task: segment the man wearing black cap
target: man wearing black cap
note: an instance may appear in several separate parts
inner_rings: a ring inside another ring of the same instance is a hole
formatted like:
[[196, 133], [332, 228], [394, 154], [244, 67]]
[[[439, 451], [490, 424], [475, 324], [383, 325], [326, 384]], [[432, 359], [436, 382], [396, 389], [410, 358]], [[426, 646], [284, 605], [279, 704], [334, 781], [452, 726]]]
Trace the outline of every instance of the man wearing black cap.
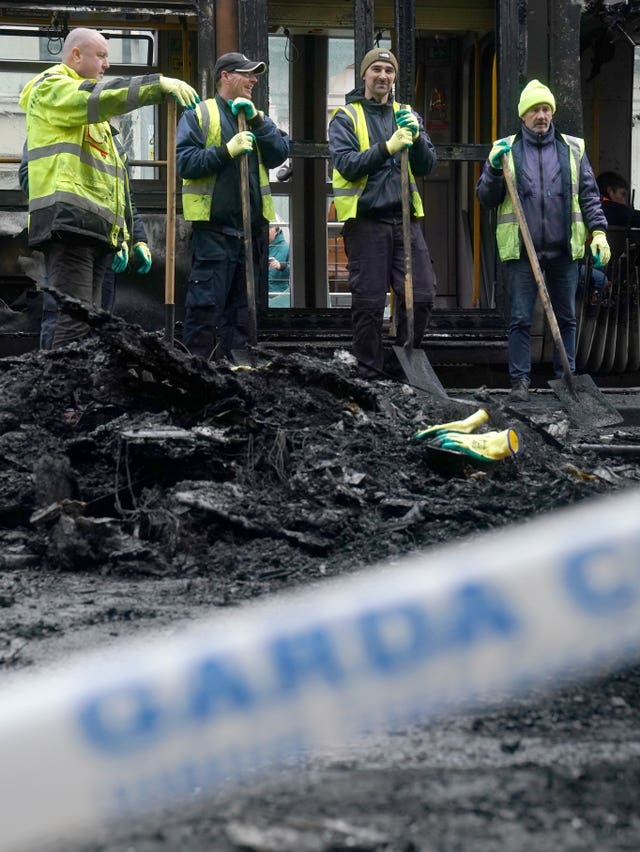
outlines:
[[352, 296], [353, 349], [362, 377], [372, 378], [384, 375], [385, 365], [382, 332], [386, 295], [391, 285], [398, 299], [397, 343], [406, 342], [407, 325], [404, 297], [405, 262], [402, 229], [402, 211], [400, 153], [403, 148], [409, 148], [409, 175], [412, 213], [411, 235], [414, 300], [414, 346], [420, 346], [431, 313], [436, 287], [436, 279], [420, 221], [424, 215], [422, 202], [414, 177], [428, 175], [436, 164], [436, 154], [419, 115], [408, 105], [402, 106], [393, 100], [393, 86], [399, 69], [396, 58], [388, 49], [374, 48], [365, 55], [360, 68], [363, 86], [347, 94], [346, 105], [335, 110], [329, 126], [329, 148], [334, 167], [333, 176], [334, 202], [338, 219], [344, 222], [343, 235], [349, 270], [349, 286]]
[[[191, 250], [192, 266], [187, 289], [183, 341], [192, 353], [209, 358], [218, 344], [220, 353], [231, 359], [232, 350], [245, 348], [248, 336], [244, 242], [239, 159], [248, 155], [251, 217], [255, 269], [260, 269], [265, 248], [268, 223], [276, 219], [269, 187], [268, 169], [277, 167], [288, 157], [289, 137], [267, 116], [256, 108], [250, 97], [258, 76], [267, 70], [264, 62], [250, 60], [241, 53], [233, 52], [219, 56], [214, 69], [216, 96], [201, 102], [188, 119], [186, 112], [180, 119], [177, 130], [177, 171], [183, 182], [182, 197], [185, 220], [192, 222]], [[244, 110], [249, 130], [238, 132], [237, 117]]]

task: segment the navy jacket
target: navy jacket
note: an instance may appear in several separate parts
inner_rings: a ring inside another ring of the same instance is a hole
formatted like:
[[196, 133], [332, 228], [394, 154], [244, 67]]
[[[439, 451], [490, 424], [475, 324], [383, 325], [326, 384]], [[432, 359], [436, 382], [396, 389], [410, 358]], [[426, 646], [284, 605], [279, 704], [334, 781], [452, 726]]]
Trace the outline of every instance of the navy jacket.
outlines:
[[[384, 220], [401, 217], [401, 195], [400, 156], [389, 156], [385, 143], [397, 129], [392, 102], [382, 104], [365, 99], [363, 90], [359, 87], [346, 95], [346, 103], [360, 102], [364, 109], [370, 141], [370, 148], [361, 152], [351, 119], [341, 110], [335, 113], [329, 125], [329, 150], [335, 167], [346, 180], [355, 181], [367, 174], [367, 184], [358, 204], [358, 216], [368, 216]], [[420, 135], [409, 149], [409, 159], [414, 176], [428, 175], [436, 164], [436, 153], [433, 145], [423, 126], [422, 118], [414, 112], [420, 126]]]

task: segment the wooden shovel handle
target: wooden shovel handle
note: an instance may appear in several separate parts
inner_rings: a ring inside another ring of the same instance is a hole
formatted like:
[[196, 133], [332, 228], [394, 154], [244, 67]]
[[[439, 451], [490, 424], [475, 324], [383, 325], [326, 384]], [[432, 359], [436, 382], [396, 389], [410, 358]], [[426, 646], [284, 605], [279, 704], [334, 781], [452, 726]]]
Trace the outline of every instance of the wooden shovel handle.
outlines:
[[407, 328], [407, 338], [405, 342], [405, 347], [410, 350], [414, 345], [414, 302], [412, 268], [411, 233], [409, 171], [408, 148], [403, 148], [400, 153], [401, 183], [402, 225], [403, 246], [405, 270], [404, 287], [405, 305]]
[[176, 129], [177, 114], [176, 101], [170, 96], [167, 100], [167, 138], [166, 209], [165, 306], [165, 338], [171, 345], [174, 341], [175, 307], [175, 266], [176, 244]]
[[561, 360], [565, 379], [571, 384], [571, 369], [566, 351], [537, 256], [514, 180], [510, 167], [507, 154], [502, 154], [502, 165], [504, 177], [513, 205], [515, 213], [537, 286], [539, 295], [551, 330], [553, 340]]
[[[240, 179], [242, 212], [245, 255], [245, 270], [248, 311], [248, 337], [250, 345], [257, 346], [257, 324], [254, 267], [251, 222], [249, 178], [249, 154], [240, 154]], [[242, 132], [247, 130], [246, 116], [243, 110], [239, 110], [237, 117], [238, 130]]]

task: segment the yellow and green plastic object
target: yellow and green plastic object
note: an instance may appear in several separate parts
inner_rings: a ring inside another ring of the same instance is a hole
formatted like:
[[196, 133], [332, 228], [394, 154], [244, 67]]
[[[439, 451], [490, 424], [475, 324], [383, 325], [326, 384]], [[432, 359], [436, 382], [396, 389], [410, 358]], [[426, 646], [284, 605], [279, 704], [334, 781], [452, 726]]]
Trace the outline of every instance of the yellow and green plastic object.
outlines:
[[429, 426], [416, 432], [413, 437], [414, 440], [420, 440], [434, 437], [443, 432], [449, 432], [470, 433], [474, 431], [489, 420], [489, 415], [487, 411], [481, 408], [466, 418], [462, 420], [453, 421]]
[[438, 434], [432, 441], [432, 445], [441, 449], [462, 453], [473, 459], [486, 462], [496, 461], [516, 455], [520, 447], [520, 441], [517, 431], [511, 427], [501, 431], [493, 431], [476, 434], [468, 434], [452, 431], [445, 431]]

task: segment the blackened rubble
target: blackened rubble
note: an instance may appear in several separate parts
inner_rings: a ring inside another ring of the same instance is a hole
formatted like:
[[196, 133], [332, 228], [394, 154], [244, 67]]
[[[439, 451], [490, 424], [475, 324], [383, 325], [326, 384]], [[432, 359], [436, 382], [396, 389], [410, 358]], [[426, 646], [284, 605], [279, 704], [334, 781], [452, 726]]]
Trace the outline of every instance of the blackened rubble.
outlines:
[[[586, 498], [627, 487], [640, 477], [637, 460], [571, 452], [577, 437], [560, 410], [528, 412], [525, 418], [499, 405], [500, 395], [481, 391], [475, 402], [489, 409], [492, 428], [516, 427], [521, 439], [521, 453], [484, 473], [470, 467], [446, 477], [428, 467], [424, 447], [409, 440], [418, 428], [467, 416], [470, 407], [421, 395], [397, 382], [362, 383], [344, 352], [329, 358], [261, 351], [258, 369], [234, 371], [227, 365], [208, 365], [106, 315], [97, 315], [99, 337], [76, 348], [0, 359], [0, 673], [10, 679], [15, 670], [58, 663], [76, 650], [176, 622], [290, 586], [312, 582], [442, 542], [516, 522]], [[639, 835], [637, 734], [640, 705], [640, 672], [635, 668], [558, 692], [540, 690], [477, 714], [461, 714], [384, 735], [365, 746], [353, 742], [286, 773], [211, 797], [198, 793], [174, 810], [98, 830], [87, 842], [62, 840], [55, 852], [120, 852], [132, 848], [156, 852], [232, 852], [251, 850], [335, 852], [339, 849], [400, 850], [463, 849], [467, 852], [563, 849], [608, 850], [637, 848]], [[634, 443], [630, 430], [621, 440]]]
[[95, 570], [167, 575], [216, 574], [224, 587], [241, 571], [247, 596], [291, 582], [344, 572], [440, 542], [511, 523], [628, 484], [630, 475], [601, 477], [584, 470], [585, 458], [571, 454], [569, 445], [504, 408], [485, 392], [476, 401], [490, 411], [492, 430], [514, 425], [520, 434], [521, 452], [515, 459], [501, 462], [488, 474], [469, 469], [464, 476], [447, 477], [429, 468], [424, 446], [409, 440], [417, 428], [466, 416], [470, 412], [453, 399], [439, 399], [392, 381], [370, 383], [359, 380], [351, 360], [339, 351], [332, 359], [260, 350], [256, 370], [234, 370], [225, 362], [210, 364], [168, 346], [160, 338], [102, 313], [91, 316], [100, 334], [74, 348], [2, 359], [0, 418], [0, 568], [39, 564], [42, 570]]

